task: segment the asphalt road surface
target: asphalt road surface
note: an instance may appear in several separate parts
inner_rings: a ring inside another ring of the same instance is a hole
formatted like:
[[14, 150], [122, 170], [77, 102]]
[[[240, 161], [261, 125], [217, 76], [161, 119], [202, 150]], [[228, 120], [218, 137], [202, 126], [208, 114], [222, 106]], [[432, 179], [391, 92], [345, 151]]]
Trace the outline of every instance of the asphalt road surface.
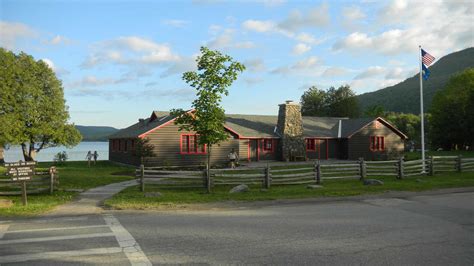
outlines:
[[474, 265], [474, 192], [467, 192], [405, 198], [385, 198], [354, 201], [292, 203], [283, 205], [212, 211], [162, 212], [131, 212], [117, 211], [100, 214], [22, 220], [0, 221], [0, 265], [76, 265], [104, 264], [115, 265], [204, 264], [221, 265], [225, 264], [332, 265]]

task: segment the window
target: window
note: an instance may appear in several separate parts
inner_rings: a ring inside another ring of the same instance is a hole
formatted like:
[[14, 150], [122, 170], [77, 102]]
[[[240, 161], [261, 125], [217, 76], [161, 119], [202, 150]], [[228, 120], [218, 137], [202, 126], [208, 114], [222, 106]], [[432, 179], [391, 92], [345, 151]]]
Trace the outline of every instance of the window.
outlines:
[[135, 140], [131, 140], [131, 150], [134, 150], [135, 146]]
[[306, 150], [309, 151], [315, 151], [316, 149], [316, 139], [307, 139], [306, 142]]
[[198, 144], [199, 139], [199, 135], [181, 135], [180, 148], [180, 152], [186, 154], [202, 154], [206, 153], [206, 147]]
[[264, 139], [263, 142], [263, 151], [269, 152], [273, 152], [273, 140], [271, 139]]
[[121, 142], [122, 142], [120, 139], [116, 141], [118, 142], [117, 146], [118, 144], [118, 150], [119, 152], [122, 151], [122, 147]]
[[383, 151], [384, 149], [384, 137], [382, 136], [371, 136], [370, 139], [370, 150], [373, 151]]
[[127, 152], [128, 148], [128, 140], [124, 140], [124, 152]]

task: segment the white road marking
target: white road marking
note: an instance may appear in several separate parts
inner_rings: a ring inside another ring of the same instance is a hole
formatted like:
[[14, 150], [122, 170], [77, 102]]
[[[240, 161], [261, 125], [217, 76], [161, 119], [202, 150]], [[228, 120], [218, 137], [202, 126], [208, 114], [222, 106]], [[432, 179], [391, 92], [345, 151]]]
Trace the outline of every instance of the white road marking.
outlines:
[[152, 264], [141, 249], [139, 245], [133, 237], [120, 223], [112, 214], [104, 214], [103, 216], [106, 223], [110, 228], [115, 235], [116, 239], [120, 246], [132, 265], [152, 265]]
[[63, 240], [78, 239], [89, 238], [104, 237], [115, 236], [114, 233], [95, 233], [93, 234], [81, 234], [77, 235], [61, 236], [46, 237], [34, 238], [19, 239], [5, 240], [0, 240], [0, 245], [26, 243], [42, 242], [49, 241]]
[[1, 240], [6, 232], [7, 232], [10, 225], [8, 224], [0, 224], [0, 238]]
[[41, 260], [63, 258], [67, 257], [80, 256], [98, 255], [105, 254], [121, 253], [123, 248], [116, 247], [112, 247], [110, 248], [102, 248], [90, 249], [67, 251], [43, 252], [39, 253], [27, 254], [22, 254], [12, 255], [0, 256], [0, 264], [5, 263], [13, 263], [24, 262], [34, 260]]
[[[5, 233], [19, 233], [28, 232], [47, 231], [65, 230], [84, 229], [94, 228], [109, 227], [106, 225], [91, 225], [89, 226], [84, 226], [66, 227], [47, 228], [32, 229], [18, 230], [11, 230]], [[1, 224], [0, 226], [0, 233], [1, 231]]]

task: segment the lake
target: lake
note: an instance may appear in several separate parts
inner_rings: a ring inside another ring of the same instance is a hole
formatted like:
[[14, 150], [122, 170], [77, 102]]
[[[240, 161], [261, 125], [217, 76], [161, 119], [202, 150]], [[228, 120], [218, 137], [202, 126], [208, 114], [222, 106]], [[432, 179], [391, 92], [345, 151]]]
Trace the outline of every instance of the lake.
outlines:
[[[71, 149], [62, 146], [60, 147], [55, 147], [44, 149], [39, 152], [36, 157], [36, 161], [42, 162], [49, 161], [53, 161], [55, 155], [59, 152], [66, 151], [68, 157], [68, 161], [77, 161], [86, 160], [86, 156], [88, 151], [92, 152], [97, 151], [99, 155], [98, 160], [108, 160], [109, 156], [108, 151], [108, 142], [81, 142], [76, 146]], [[24, 160], [22, 153], [21, 146], [13, 146], [6, 150], [5, 151], [5, 162], [15, 162], [20, 160]]]

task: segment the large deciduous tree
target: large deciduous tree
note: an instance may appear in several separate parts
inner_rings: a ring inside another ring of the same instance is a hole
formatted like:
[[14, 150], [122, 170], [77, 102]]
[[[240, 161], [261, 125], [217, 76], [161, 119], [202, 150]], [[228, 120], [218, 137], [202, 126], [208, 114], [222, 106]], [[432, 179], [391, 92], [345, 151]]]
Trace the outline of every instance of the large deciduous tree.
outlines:
[[468, 146], [472, 149], [474, 142], [474, 68], [469, 68], [461, 73], [452, 77], [444, 89], [436, 93], [433, 99], [430, 111], [432, 116], [430, 121], [431, 137], [432, 144], [436, 147], [441, 147], [444, 149], [449, 149], [462, 148]]
[[345, 117], [358, 117], [360, 112], [359, 104], [355, 94], [347, 84], [336, 89], [333, 87], [329, 88], [327, 91], [321, 90], [313, 86], [306, 91], [304, 93], [301, 98], [302, 112], [303, 115], [312, 116], [322, 116]]
[[225, 112], [221, 105], [222, 95], [228, 95], [228, 89], [237, 78], [239, 73], [243, 72], [246, 69], [244, 65], [236, 61], [231, 57], [223, 54], [218, 51], [210, 50], [205, 47], [200, 47], [201, 54], [197, 59], [197, 71], [185, 72], [182, 78], [192, 87], [196, 89], [196, 98], [192, 103], [193, 112], [189, 112], [179, 109], [172, 109], [170, 113], [178, 118], [174, 122], [180, 126], [180, 130], [187, 130], [194, 131], [199, 135], [198, 144], [207, 146], [207, 160], [209, 166], [212, 145], [216, 144], [227, 139], [229, 134], [224, 130]]
[[61, 82], [50, 67], [43, 60], [35, 61], [33, 57], [24, 53], [16, 54], [0, 47], [0, 145], [21, 145], [25, 161], [34, 160], [35, 154], [46, 148], [63, 145], [70, 148], [80, 142], [81, 136], [79, 132], [73, 125], [68, 123], [69, 116], [68, 109], [65, 103], [64, 94]]

